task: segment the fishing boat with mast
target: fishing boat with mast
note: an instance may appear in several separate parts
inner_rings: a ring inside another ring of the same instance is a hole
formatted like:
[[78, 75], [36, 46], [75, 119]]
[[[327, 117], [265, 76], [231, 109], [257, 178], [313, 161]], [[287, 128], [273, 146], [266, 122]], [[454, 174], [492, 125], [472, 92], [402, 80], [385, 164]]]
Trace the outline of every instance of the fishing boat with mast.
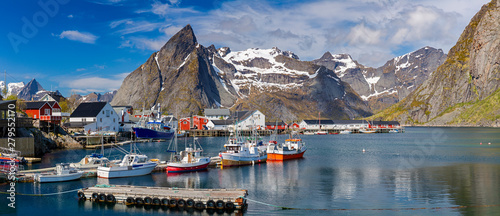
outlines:
[[193, 142], [188, 145], [187, 142], [187, 137], [185, 140], [185, 147], [184, 151], [178, 152], [177, 143], [177, 135], [169, 145], [167, 152], [173, 153], [170, 160], [167, 164], [166, 168], [167, 173], [173, 173], [190, 172], [203, 170], [207, 169], [210, 162], [211, 161], [209, 157], [203, 157], [202, 154], [203, 150], [200, 143], [198, 142], [197, 137], [193, 137]]
[[266, 162], [267, 158], [267, 153], [259, 148], [257, 140], [254, 132], [254, 138], [246, 143], [242, 138], [237, 126], [234, 126], [234, 129], [230, 130], [231, 133], [228, 140], [224, 145], [225, 150], [218, 155], [221, 157], [221, 163], [222, 167], [238, 166], [247, 165], [251, 165], [257, 163], [262, 163]]
[[325, 131], [322, 131], [321, 128], [320, 111], [319, 114], [318, 121], [319, 127], [318, 131], [313, 132], [315, 136], [316, 135], [325, 135], [329, 134]]
[[167, 140], [172, 138], [176, 134], [172, 129], [171, 131], [171, 126], [165, 119], [161, 117], [161, 108], [160, 104], [157, 104], [157, 111], [154, 105], [151, 109], [152, 111], [150, 116], [145, 117], [144, 110], [142, 116], [139, 121], [133, 128], [136, 137], [140, 139], [160, 139]]
[[134, 143], [132, 143], [130, 152], [128, 152], [122, 148], [117, 146], [117, 149], [125, 153], [126, 153], [124, 157], [120, 163], [116, 164], [109, 163], [100, 165], [97, 169], [97, 176], [100, 178], [114, 178], [125, 177], [138, 176], [150, 174], [157, 165], [157, 163], [150, 161], [146, 155], [140, 153], [138, 149]]
[[292, 131], [289, 138], [285, 140], [285, 143], [281, 143], [279, 144], [275, 141], [270, 141], [270, 142], [267, 148], [267, 159], [271, 161], [272, 160], [280, 161], [292, 159], [302, 158], [307, 149], [305, 144], [299, 136], [298, 132]]

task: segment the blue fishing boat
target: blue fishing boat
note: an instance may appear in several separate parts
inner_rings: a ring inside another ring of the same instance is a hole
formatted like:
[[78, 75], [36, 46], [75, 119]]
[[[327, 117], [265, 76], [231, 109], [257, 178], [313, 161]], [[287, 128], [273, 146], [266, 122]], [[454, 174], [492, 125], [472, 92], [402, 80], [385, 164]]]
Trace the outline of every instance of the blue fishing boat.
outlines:
[[146, 115], [143, 114], [139, 122], [133, 128], [135, 134], [137, 138], [142, 139], [171, 139], [175, 135], [175, 131], [170, 126], [172, 122], [167, 122], [165, 118], [162, 118], [161, 113], [161, 107], [159, 103], [157, 106], [157, 111], [155, 110], [155, 106], [153, 106], [151, 115], [146, 118]]
[[145, 127], [133, 127], [133, 129], [137, 138], [144, 139], [171, 139], [174, 135], [174, 133], [169, 126], [165, 125], [161, 122], [148, 122]]

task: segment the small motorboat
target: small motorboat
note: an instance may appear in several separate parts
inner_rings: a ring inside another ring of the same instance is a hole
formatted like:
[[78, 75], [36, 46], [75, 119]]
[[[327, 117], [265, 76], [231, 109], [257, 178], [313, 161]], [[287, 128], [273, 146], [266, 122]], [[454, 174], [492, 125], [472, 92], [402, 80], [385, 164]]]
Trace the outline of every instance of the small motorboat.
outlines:
[[351, 134], [351, 131], [347, 129], [345, 130], [343, 130], [338, 133], [340, 134]]
[[37, 174], [34, 176], [34, 180], [41, 183], [54, 182], [58, 182], [69, 181], [79, 179], [83, 175], [83, 171], [77, 169], [73, 167], [71, 167], [69, 163], [61, 163], [56, 165], [56, 170], [54, 173], [42, 174]]
[[[203, 150], [196, 137], [194, 137], [192, 145], [188, 146], [186, 143], [185, 150], [178, 154], [174, 155], [171, 161], [167, 165], [166, 171], [169, 173], [176, 172], [190, 172], [203, 170], [207, 169], [208, 166], [211, 160], [209, 157], [205, 157], [201, 156]], [[176, 153], [176, 150], [172, 150], [170, 151]], [[177, 138], [174, 138], [175, 145]], [[174, 148], [177, 149], [177, 147]]]
[[397, 129], [393, 129], [389, 130], [389, 133], [399, 133], [399, 130]]
[[320, 130], [313, 133], [316, 135], [326, 135], [329, 134], [325, 131], [322, 131]]
[[363, 129], [359, 129], [359, 132], [364, 133], [376, 133], [376, 130], [371, 128], [370, 129], [366, 128], [361, 128]]

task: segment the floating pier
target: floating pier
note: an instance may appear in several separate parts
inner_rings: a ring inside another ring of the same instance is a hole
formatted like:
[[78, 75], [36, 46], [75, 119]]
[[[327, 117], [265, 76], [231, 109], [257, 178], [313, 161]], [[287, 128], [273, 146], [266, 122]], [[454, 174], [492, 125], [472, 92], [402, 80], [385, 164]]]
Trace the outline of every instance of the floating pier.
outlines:
[[86, 200], [94, 202], [121, 203], [126, 205], [147, 206], [160, 206], [168, 208], [187, 209], [194, 209], [202, 211], [206, 209], [233, 211], [245, 211], [247, 207], [246, 198], [248, 194], [248, 190], [238, 189], [196, 189], [182, 188], [152, 187], [121, 185], [95, 185], [97, 186], [82, 189], [78, 191], [78, 196], [80, 200]]

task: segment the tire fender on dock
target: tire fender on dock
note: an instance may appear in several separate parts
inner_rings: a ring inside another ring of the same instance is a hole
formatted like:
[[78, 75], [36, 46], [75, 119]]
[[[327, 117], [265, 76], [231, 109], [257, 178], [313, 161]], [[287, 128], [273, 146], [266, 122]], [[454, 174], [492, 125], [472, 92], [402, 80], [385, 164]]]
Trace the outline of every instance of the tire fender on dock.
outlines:
[[173, 208], [177, 206], [177, 200], [172, 198], [171, 200], [170, 198], [169, 205], [172, 209]]
[[222, 200], [218, 200], [216, 203], [216, 208], [219, 209], [224, 209], [225, 205], [224, 201]]
[[216, 205], [215, 201], [211, 200], [208, 200], [206, 204], [206, 206], [208, 209], [212, 209], [216, 207], [215, 203]]
[[205, 209], [205, 205], [202, 203], [204, 202], [198, 201], [196, 203], [195, 201], [194, 208], [198, 210], [203, 210]]
[[143, 205], [144, 203], [144, 202], [143, 198], [139, 197], [138, 197], [136, 198], [135, 199], [135, 203], [138, 205]]
[[116, 201], [116, 199], [113, 194], [108, 194], [106, 197], [106, 201], [108, 202], [115, 203]]
[[186, 202], [186, 207], [191, 208], [193, 208], [195, 203], [196, 202], [192, 199], [188, 199]]
[[135, 201], [133, 197], [129, 197], [125, 200], [125, 204], [128, 205], [134, 205], [135, 203]]
[[162, 205], [167, 206], [169, 206], [169, 199], [165, 198], [164, 197], [161, 201]]
[[78, 196], [80, 200], [86, 200], [85, 194], [84, 193], [80, 191], [79, 193], [78, 191]]
[[160, 199], [156, 197], [154, 199], [153, 197], [152, 203], [153, 205], [157, 205], [157, 206], [162, 204]]
[[144, 204], [147, 205], [152, 205], [152, 198], [150, 197], [145, 197], [144, 200]]
[[182, 208], [186, 206], [186, 201], [184, 199], [181, 199], [177, 200], [177, 206], [180, 208]]

